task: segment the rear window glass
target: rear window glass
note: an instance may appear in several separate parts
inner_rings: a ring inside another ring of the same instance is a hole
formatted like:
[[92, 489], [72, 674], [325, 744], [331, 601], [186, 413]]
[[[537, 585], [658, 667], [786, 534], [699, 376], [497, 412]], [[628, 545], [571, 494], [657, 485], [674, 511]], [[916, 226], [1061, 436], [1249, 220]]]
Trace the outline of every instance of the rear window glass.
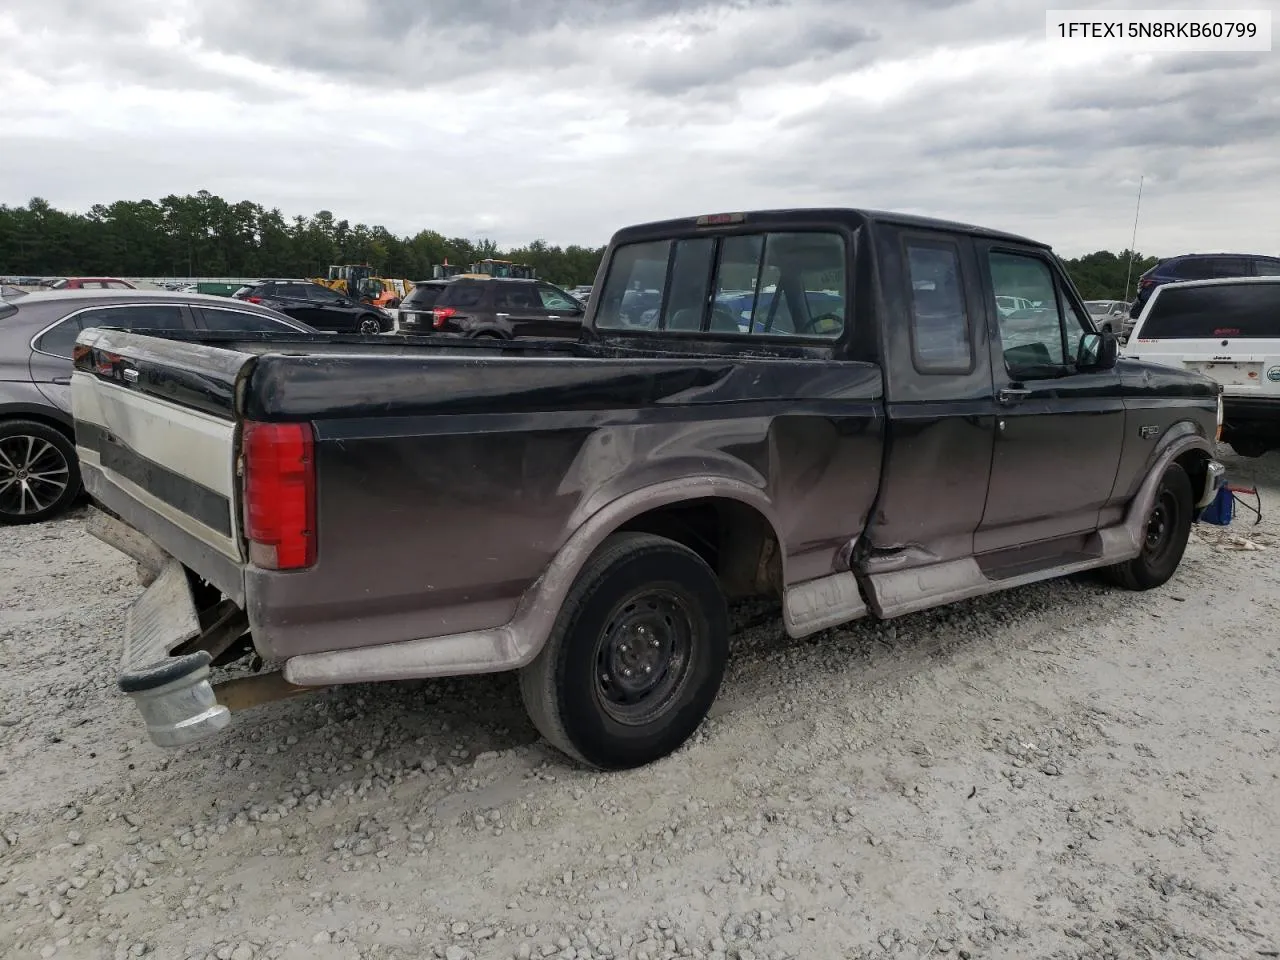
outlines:
[[1280, 282], [1228, 284], [1181, 288], [1167, 287], [1161, 289], [1138, 333], [1139, 339], [1280, 338]]
[[844, 330], [846, 288], [844, 239], [834, 232], [756, 233], [722, 238], [703, 237], [625, 245], [614, 251], [600, 298], [595, 324], [602, 329], [655, 329], [676, 332], [699, 332], [835, 338]]
[[480, 284], [470, 284], [453, 282], [441, 294], [437, 302], [439, 306], [466, 307], [473, 307], [480, 303], [483, 298], [485, 287]]
[[429, 308], [436, 303], [443, 289], [442, 286], [420, 285], [415, 287], [404, 299], [401, 304], [402, 308]]

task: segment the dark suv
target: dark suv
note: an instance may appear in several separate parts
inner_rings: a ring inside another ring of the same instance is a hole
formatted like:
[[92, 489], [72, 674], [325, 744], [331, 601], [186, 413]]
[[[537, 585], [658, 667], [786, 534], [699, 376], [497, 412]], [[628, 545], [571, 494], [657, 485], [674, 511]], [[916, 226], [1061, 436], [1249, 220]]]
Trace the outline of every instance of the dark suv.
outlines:
[[1137, 294], [1130, 308], [1129, 315], [1132, 320], [1138, 317], [1155, 287], [1167, 282], [1257, 276], [1269, 276], [1280, 275], [1280, 258], [1256, 255], [1236, 254], [1188, 254], [1165, 259], [1139, 277]]
[[419, 281], [400, 304], [398, 325], [399, 333], [410, 334], [431, 333], [433, 329], [433, 310], [443, 290], [451, 284], [452, 280]]
[[260, 281], [240, 288], [232, 295], [236, 298], [271, 308], [322, 331], [368, 335], [390, 332], [394, 324], [390, 314], [373, 305], [352, 300], [325, 286], [306, 280], [273, 279]]
[[526, 337], [537, 338], [576, 338], [580, 335], [585, 311], [581, 303], [559, 287], [540, 280], [460, 277], [451, 281], [440, 293], [433, 310], [430, 332], [455, 336], [502, 338]]

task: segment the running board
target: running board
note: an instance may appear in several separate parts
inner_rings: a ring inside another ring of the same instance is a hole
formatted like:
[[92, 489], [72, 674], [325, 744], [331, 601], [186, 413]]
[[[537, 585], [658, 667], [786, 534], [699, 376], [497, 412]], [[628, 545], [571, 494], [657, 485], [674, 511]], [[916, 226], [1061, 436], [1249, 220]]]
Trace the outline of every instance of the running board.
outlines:
[[1125, 526], [1118, 525], [1097, 532], [1090, 540], [1090, 551], [1061, 555], [1047, 565], [1021, 570], [1006, 568], [985, 573], [975, 558], [971, 557], [910, 569], [871, 575], [864, 579], [871, 611], [877, 618], [887, 619], [1024, 585], [1124, 562], [1138, 555], [1140, 549]]

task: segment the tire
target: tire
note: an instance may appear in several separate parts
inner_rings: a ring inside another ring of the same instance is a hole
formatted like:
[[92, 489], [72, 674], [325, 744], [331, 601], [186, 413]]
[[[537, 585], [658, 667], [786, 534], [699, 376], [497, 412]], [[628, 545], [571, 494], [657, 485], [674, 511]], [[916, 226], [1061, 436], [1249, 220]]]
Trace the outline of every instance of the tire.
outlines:
[[360, 317], [358, 324], [357, 332], [361, 335], [366, 336], [381, 334], [383, 331], [383, 325], [381, 320], [372, 314], [367, 314]]
[[519, 673], [524, 706], [537, 729], [553, 746], [582, 763], [603, 770], [631, 769], [656, 761], [683, 745], [703, 721], [719, 690], [728, 658], [728, 607], [714, 572], [701, 557], [679, 543], [649, 534], [625, 533], [611, 535], [586, 563], [565, 600], [547, 642], [537, 658]]
[[1118, 585], [1130, 590], [1141, 591], [1156, 588], [1167, 582], [1177, 570], [1185, 550], [1193, 521], [1194, 501], [1191, 482], [1183, 468], [1175, 463], [1170, 465], [1161, 480], [1152, 509], [1147, 519], [1146, 535], [1141, 554], [1129, 561], [1107, 569], [1112, 580]]
[[66, 511], [81, 491], [81, 482], [78, 460], [72, 442], [57, 429], [41, 422], [25, 420], [0, 421], [0, 526], [43, 522]]
[[478, 333], [473, 336], [473, 339], [500, 340], [505, 339], [501, 334], [489, 331], [490, 332], [484, 332]]

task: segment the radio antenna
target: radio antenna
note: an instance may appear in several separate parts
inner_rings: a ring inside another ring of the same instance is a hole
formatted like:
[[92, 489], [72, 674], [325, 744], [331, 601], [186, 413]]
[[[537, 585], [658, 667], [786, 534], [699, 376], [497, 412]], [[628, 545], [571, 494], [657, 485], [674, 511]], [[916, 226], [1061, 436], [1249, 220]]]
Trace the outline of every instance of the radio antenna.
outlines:
[[1132, 237], [1129, 252], [1129, 261], [1125, 289], [1125, 296], [1126, 302], [1131, 302], [1130, 292], [1130, 286], [1135, 255], [1136, 235], [1139, 217], [1144, 176], [1143, 174], [1140, 178]]

